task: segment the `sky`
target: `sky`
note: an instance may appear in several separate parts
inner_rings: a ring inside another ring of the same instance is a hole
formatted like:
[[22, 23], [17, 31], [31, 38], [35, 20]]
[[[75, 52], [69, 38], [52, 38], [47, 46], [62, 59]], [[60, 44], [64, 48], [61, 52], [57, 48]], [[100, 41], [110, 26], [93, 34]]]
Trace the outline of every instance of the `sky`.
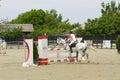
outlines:
[[[0, 20], [8, 19], [8, 21], [9, 21], [18, 17], [19, 14], [24, 13], [27, 11], [30, 11], [32, 9], [41, 9], [45, 11], [45, 10], [49, 10], [50, 11], [51, 9], [55, 9], [57, 12], [57, 14], [61, 14], [63, 18], [63, 20], [69, 19], [70, 24], [71, 23], [75, 23], [79, 22], [81, 24], [85, 23], [88, 20], [86, 19], [90, 19], [99, 18], [101, 15], [101, 8], [102, 10], [101, 4], [102, 2], [106, 3], [110, 3], [111, 0], [0, 0]], [[120, 0], [113, 0], [117, 3], [116, 4], [120, 3]]]

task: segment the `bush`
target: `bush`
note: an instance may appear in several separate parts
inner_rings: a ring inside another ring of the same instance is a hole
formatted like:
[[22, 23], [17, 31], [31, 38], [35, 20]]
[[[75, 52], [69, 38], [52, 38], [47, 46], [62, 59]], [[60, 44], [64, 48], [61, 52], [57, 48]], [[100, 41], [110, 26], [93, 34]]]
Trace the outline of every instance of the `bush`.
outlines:
[[116, 40], [116, 45], [117, 51], [120, 55], [120, 36], [119, 34]]
[[37, 64], [39, 56], [37, 46], [34, 42], [33, 44], [33, 58], [34, 62], [33, 60], [34, 64]]

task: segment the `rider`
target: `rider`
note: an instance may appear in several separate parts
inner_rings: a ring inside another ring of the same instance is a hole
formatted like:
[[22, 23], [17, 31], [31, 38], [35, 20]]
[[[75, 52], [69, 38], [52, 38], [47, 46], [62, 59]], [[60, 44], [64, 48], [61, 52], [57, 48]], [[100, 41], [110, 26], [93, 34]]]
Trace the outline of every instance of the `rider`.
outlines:
[[74, 32], [70, 31], [68, 36], [68, 40], [70, 49], [70, 53], [72, 53], [73, 52], [72, 47], [75, 47], [76, 43], [76, 39], [75, 34], [72, 33]]

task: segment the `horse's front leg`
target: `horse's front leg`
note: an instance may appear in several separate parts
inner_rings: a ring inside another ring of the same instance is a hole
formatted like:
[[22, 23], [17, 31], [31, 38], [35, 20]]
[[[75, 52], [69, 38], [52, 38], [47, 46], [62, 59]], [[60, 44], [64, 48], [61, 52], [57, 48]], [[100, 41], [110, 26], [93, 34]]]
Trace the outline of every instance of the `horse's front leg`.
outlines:
[[76, 52], [77, 56], [79, 57], [77, 57], [77, 61], [81, 61], [83, 56], [82, 54], [83, 54], [81, 50], [80, 51], [79, 49], [78, 54]]

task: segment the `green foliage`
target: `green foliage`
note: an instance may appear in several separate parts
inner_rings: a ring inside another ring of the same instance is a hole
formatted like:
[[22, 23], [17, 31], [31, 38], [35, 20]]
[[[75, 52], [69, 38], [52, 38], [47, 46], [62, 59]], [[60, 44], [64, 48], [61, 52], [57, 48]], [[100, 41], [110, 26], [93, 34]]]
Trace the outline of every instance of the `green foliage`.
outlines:
[[10, 35], [10, 33], [11, 33], [9, 29], [7, 31], [3, 32], [0, 33], [0, 36], [6, 39], [9, 39]]
[[[82, 25], [77, 22], [77, 23], [72, 24], [72, 29], [73, 27], [72, 31], [77, 35], [75, 36], [82, 36], [84, 34], [84, 30]], [[67, 32], [69, 32], [68, 30]]]
[[15, 23], [20, 24], [18, 23], [23, 24], [33, 24], [34, 28], [34, 32], [33, 32], [30, 34], [34, 37], [35, 36], [45, 35], [46, 34], [48, 36], [58, 35], [62, 33], [62, 32], [66, 30], [68, 31], [69, 29], [69, 32], [72, 28], [71, 23], [70, 25], [69, 20], [65, 20], [65, 21], [62, 20], [62, 16], [61, 14], [57, 14], [57, 11], [53, 9], [49, 11], [44, 11], [40, 9], [38, 10], [34, 9], [30, 11], [28, 11], [26, 12], [21, 14], [15, 19], [11, 21], [11, 23]]
[[108, 4], [102, 3], [102, 8], [104, 9], [101, 9], [102, 15], [100, 18], [96, 18], [92, 20], [91, 19], [87, 19], [89, 20], [85, 23], [85, 34], [83, 35], [88, 36], [111, 36], [116, 34], [120, 34], [120, 4], [118, 4], [118, 7], [115, 2], [116, 1], [111, 1], [111, 3], [106, 3]]
[[120, 12], [120, 5], [119, 3], [117, 7], [116, 4], [116, 2], [112, 0], [111, 2], [106, 4], [104, 2], [100, 5], [102, 6], [101, 12], [103, 15], [106, 14], [113, 13]]
[[37, 63], [39, 56], [37, 46], [34, 42], [33, 45], [33, 55], [34, 63]]
[[11, 32], [11, 37], [12, 37], [16, 40], [20, 37], [18, 36], [22, 37], [23, 36], [22, 29], [23, 28], [19, 27], [17, 28], [13, 28]]
[[8, 40], [12, 38], [13, 39], [18, 40], [18, 38], [23, 36], [22, 29], [23, 28], [20, 27], [11, 29], [8, 28], [5, 32], [1, 32], [0, 35], [1, 36], [6, 39]]
[[120, 35], [119, 35], [116, 40], [116, 48], [120, 50]]

